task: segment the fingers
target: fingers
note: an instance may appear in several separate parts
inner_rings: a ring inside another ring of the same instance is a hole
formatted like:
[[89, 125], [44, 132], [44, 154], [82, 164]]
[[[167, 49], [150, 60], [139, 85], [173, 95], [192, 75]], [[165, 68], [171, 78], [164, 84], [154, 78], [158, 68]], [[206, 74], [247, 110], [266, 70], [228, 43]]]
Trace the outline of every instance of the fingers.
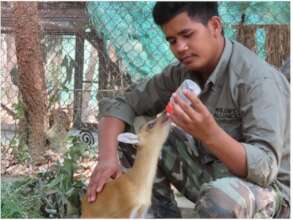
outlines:
[[98, 185], [98, 181], [99, 177], [96, 174], [96, 172], [94, 172], [91, 177], [89, 185], [87, 190], [88, 200], [90, 202], [94, 202], [96, 199], [96, 195], [97, 191], [96, 190]]
[[98, 184], [94, 183], [91, 183], [88, 187], [87, 191], [88, 201], [89, 202], [94, 202], [96, 199], [96, 185]]
[[105, 176], [100, 176], [100, 177], [97, 183], [96, 191], [97, 193], [101, 192], [105, 184], [108, 180], [109, 179]]
[[97, 166], [95, 168], [91, 176], [90, 181], [87, 192], [89, 202], [94, 202], [99, 193], [102, 191], [105, 185], [111, 178], [115, 179], [119, 177], [121, 174], [121, 170], [117, 162], [118, 161], [108, 161], [106, 162], [99, 162]]
[[106, 183], [108, 178], [103, 174], [100, 173], [99, 170], [95, 170], [92, 175], [90, 181], [87, 192], [88, 196], [88, 201], [90, 202], [94, 202], [96, 200], [97, 194], [97, 193], [101, 192], [103, 188], [105, 183]]
[[191, 105], [196, 111], [200, 113], [206, 110], [206, 107], [205, 106], [201, 101], [197, 95], [187, 90], [186, 91], [185, 89], [184, 94], [191, 102]]
[[176, 118], [180, 118], [182, 122], [186, 123], [190, 122], [190, 117], [186, 114], [185, 109], [187, 105], [186, 102], [182, 101], [177, 95], [174, 95], [173, 109], [173, 113], [172, 115]]
[[174, 111], [175, 115], [175, 117], [177, 116], [183, 119], [183, 123], [189, 123], [195, 120], [196, 120], [197, 117], [199, 117], [199, 113], [185, 101], [180, 98], [179, 97], [179, 96], [175, 94], [173, 97], [174, 97], [174, 100], [176, 111]]
[[170, 119], [178, 126], [185, 130], [187, 129], [186, 126], [187, 125], [191, 123], [190, 117], [185, 113], [184, 107], [181, 106], [184, 105], [180, 102], [184, 102], [183, 103], [185, 102], [181, 100], [180, 99], [175, 93], [173, 96], [173, 101], [171, 102], [172, 108], [173, 109], [172, 112], [168, 113], [167, 114]]

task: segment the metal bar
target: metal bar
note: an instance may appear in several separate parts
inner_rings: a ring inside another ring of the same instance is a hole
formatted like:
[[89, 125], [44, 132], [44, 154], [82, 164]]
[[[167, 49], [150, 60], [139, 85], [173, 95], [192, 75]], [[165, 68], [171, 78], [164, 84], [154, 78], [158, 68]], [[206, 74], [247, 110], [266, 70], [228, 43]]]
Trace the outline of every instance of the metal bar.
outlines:
[[84, 47], [84, 39], [80, 34], [76, 34], [76, 46], [75, 61], [75, 65], [74, 86], [74, 103], [73, 126], [76, 128], [80, 128], [82, 123], [81, 119], [82, 109], [82, 98], [83, 85], [82, 83], [83, 79], [83, 75]]

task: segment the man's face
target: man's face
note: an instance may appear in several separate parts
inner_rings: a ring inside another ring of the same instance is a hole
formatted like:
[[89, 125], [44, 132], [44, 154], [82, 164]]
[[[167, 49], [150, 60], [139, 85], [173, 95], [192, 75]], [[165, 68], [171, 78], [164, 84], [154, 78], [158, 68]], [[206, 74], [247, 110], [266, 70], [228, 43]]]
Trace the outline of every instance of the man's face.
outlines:
[[198, 21], [194, 19], [190, 18], [186, 12], [182, 12], [173, 18], [168, 22], [162, 26], [162, 29], [165, 34], [166, 38], [169, 43], [171, 50], [177, 59], [183, 63], [189, 70], [196, 71], [201, 71], [203, 72], [212, 71], [216, 65], [219, 59], [219, 54], [222, 51], [220, 41], [221, 33], [222, 29], [221, 24], [216, 16], [216, 25], [214, 21], [215, 17], [211, 18], [206, 26]]

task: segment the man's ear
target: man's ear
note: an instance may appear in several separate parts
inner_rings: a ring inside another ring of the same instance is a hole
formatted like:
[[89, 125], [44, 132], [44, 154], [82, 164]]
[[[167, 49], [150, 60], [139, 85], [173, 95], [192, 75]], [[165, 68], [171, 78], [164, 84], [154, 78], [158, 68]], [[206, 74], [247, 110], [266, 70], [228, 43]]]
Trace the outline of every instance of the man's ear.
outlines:
[[218, 36], [222, 35], [222, 24], [221, 20], [219, 16], [212, 16], [208, 22], [208, 27], [212, 35], [217, 37]]
[[126, 133], [122, 133], [117, 136], [117, 140], [120, 142], [128, 144], [137, 144], [139, 143], [139, 139], [137, 135], [129, 132], [124, 132]]

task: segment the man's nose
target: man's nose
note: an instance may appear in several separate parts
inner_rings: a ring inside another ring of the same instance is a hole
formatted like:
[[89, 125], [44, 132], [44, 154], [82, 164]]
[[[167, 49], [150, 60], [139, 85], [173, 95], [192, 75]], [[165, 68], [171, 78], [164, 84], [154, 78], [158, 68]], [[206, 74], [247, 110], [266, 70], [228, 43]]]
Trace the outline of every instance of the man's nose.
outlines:
[[184, 41], [177, 41], [177, 43], [175, 47], [177, 47], [175, 49], [177, 53], [181, 53], [186, 51], [188, 48], [187, 43]]

